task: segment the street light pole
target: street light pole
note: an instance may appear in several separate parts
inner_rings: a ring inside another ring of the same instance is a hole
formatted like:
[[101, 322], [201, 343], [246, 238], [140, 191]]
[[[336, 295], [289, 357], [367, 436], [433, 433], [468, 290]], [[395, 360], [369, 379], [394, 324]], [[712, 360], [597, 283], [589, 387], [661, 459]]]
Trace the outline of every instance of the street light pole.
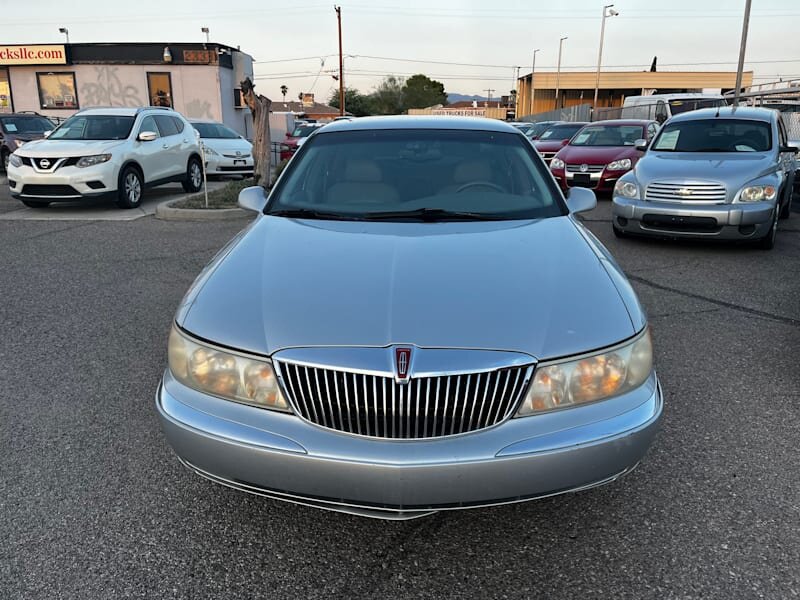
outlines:
[[739, 57], [737, 71], [735, 95], [733, 105], [736, 106], [738, 105], [741, 88], [743, 74], [744, 62], [749, 23], [751, 4], [751, 0], [746, 0], [745, 11], [743, 23]]
[[604, 37], [605, 22], [607, 17], [612, 16], [617, 16], [619, 13], [611, 8], [615, 5], [611, 4], [603, 7], [603, 11], [601, 23], [601, 28], [597, 66], [596, 77], [596, 81], [594, 94], [593, 109], [597, 108], [599, 89], [599, 85]]
[[534, 96], [535, 92], [534, 83], [534, 76], [535, 70], [536, 54], [541, 50], [536, 48], [533, 52], [532, 69], [531, 75], [530, 94], [530, 114], [533, 115], [534, 113]]
[[569, 39], [566, 36], [559, 39], [559, 46], [557, 68], [556, 82], [555, 97], [555, 104], [554, 108], [557, 110], [559, 107], [559, 92], [561, 60], [562, 52], [562, 46], [564, 40]]
[[205, 34], [206, 40], [206, 45], [210, 44], [210, 29], [207, 27], [201, 27], [201, 32]]
[[60, 28], [59, 29], [59, 33], [64, 34], [66, 37], [66, 43], [68, 46], [70, 42], [69, 39], [69, 30], [66, 28], [62, 27]]

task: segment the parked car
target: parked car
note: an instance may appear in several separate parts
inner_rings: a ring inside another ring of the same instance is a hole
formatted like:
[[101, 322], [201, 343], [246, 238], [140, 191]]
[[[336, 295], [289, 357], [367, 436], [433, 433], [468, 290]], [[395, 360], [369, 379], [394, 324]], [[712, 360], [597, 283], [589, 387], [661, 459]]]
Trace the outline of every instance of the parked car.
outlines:
[[533, 141], [538, 140], [542, 133], [543, 133], [553, 125], [557, 124], [559, 121], [542, 121], [540, 122], [532, 123], [530, 128], [524, 132], [529, 139]]
[[166, 437], [184, 464], [204, 477], [242, 491], [333, 510], [392, 519], [411, 518], [438, 511], [520, 501], [610, 483], [640, 462], [657, 429], [663, 405], [645, 314], [619, 266], [574, 215], [597, 205], [592, 191], [574, 187], [566, 200], [525, 136], [504, 122], [474, 118], [371, 117], [328, 125], [308, 140], [284, 171], [266, 200], [262, 187], [246, 188], [238, 198], [241, 206], [258, 212], [255, 222], [225, 248], [201, 274], [178, 309], [169, 339], [169, 364], [157, 393], [156, 407]]
[[8, 174], [11, 195], [30, 207], [41, 208], [53, 202], [75, 201], [87, 198], [114, 197], [121, 208], [133, 208], [139, 206], [145, 188], [169, 182], [181, 182], [185, 191], [196, 192], [202, 187], [202, 167], [199, 142], [190, 124], [179, 113], [167, 108], [149, 107], [145, 108], [94, 108], [81, 110], [65, 121], [45, 139], [29, 142], [10, 155]]
[[618, 178], [627, 171], [631, 170], [644, 152], [636, 147], [646, 144], [655, 136], [659, 124], [655, 121], [621, 120], [597, 121], [585, 126], [561, 149], [551, 161], [550, 167], [554, 176], [564, 190], [573, 187], [585, 187], [605, 192], [612, 191]]
[[703, 109], [677, 115], [667, 122], [633, 170], [618, 180], [613, 193], [613, 228], [617, 236], [633, 233], [642, 235], [756, 241], [767, 250], [773, 247], [780, 217], [789, 217], [797, 148], [788, 145], [786, 131], [778, 112], [760, 108], [726, 107], [715, 109]]
[[254, 167], [254, 161], [252, 155], [252, 143], [230, 128], [221, 123], [210, 121], [198, 121], [194, 120], [190, 123], [198, 133], [204, 148], [204, 155], [206, 163], [206, 174], [211, 175], [229, 175], [233, 174], [252, 175]]
[[322, 123], [307, 123], [298, 126], [291, 132], [286, 132], [286, 139], [280, 145], [280, 160], [289, 160], [298, 148], [298, 141], [309, 136], [320, 127], [325, 125]]
[[623, 118], [640, 119], [653, 119], [662, 124], [668, 119], [675, 115], [685, 112], [705, 108], [714, 108], [727, 106], [727, 102], [722, 94], [692, 93], [673, 93], [669, 94], [658, 94], [626, 97], [623, 104], [622, 114]]
[[527, 134], [529, 130], [530, 130], [534, 127], [534, 123], [524, 122], [518, 122], [514, 121], [508, 123], [522, 132], [522, 133]]
[[587, 122], [558, 122], [545, 130], [534, 143], [535, 148], [538, 150], [548, 165], [557, 152], [568, 143], [572, 136], [576, 134]]
[[0, 168], [6, 172], [11, 154], [26, 142], [43, 138], [46, 133], [56, 128], [55, 124], [48, 119], [35, 113], [14, 113], [4, 114], [0, 113]]

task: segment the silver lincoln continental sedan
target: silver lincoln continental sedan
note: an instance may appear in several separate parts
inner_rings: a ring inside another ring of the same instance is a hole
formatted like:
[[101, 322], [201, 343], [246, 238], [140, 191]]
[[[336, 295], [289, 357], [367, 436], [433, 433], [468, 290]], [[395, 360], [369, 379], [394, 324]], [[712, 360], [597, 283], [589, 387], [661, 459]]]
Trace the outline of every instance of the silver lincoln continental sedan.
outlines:
[[389, 519], [408, 519], [438, 511], [516, 502], [605, 484], [632, 470], [642, 458], [656, 433], [663, 405], [645, 313], [615, 260], [574, 214], [595, 207], [593, 192], [575, 187], [566, 200], [526, 136], [505, 123], [478, 119], [394, 117], [360, 119], [328, 125], [309, 139], [291, 161], [267, 199], [260, 188], [247, 188], [238, 198], [241, 206], [260, 212], [255, 220], [220, 252], [195, 281], [177, 311], [168, 346], [169, 364], [157, 393], [157, 408], [165, 435], [184, 465], [202, 476], [235, 489], [317, 507]]

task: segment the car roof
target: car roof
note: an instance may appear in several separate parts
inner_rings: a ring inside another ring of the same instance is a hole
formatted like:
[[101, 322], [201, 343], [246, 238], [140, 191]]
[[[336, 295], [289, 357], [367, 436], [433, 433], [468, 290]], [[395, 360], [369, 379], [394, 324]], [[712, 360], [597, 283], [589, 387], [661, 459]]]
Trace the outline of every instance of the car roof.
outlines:
[[5, 117], [24, 118], [47, 118], [46, 116], [38, 113], [30, 112], [21, 112], [17, 113], [0, 113], [0, 117], [5, 118]]
[[551, 124], [552, 128], [564, 126], [576, 125], [581, 126], [591, 124], [588, 122], [583, 122], [575, 121], [577, 122], [565, 121], [559, 121]]
[[170, 114], [178, 114], [170, 108], [166, 107], [154, 107], [94, 107], [82, 109], [75, 113], [84, 116], [100, 115], [105, 116], [135, 116], [143, 112], [152, 112]]
[[317, 135], [322, 135], [334, 132], [349, 131], [399, 129], [438, 129], [506, 132], [522, 135], [519, 130], [506, 122], [492, 119], [473, 117], [435, 116], [386, 116], [364, 117], [350, 121], [337, 121], [326, 125]]
[[670, 93], [646, 95], [638, 95], [630, 96], [625, 99], [637, 99], [641, 98], [646, 99], [650, 98], [663, 100], [682, 99], [720, 99], [724, 98], [722, 94], [713, 93], [691, 92], [686, 92], [684, 93]]
[[770, 122], [776, 118], [777, 111], [773, 109], [769, 109], [757, 107], [738, 107], [726, 106], [728, 107], [711, 108], [707, 108], [690, 111], [678, 114], [670, 119], [670, 123], [674, 122], [707, 119], [712, 118], [731, 119], [736, 118], [743, 119], [758, 120]]
[[656, 121], [651, 120], [642, 119], [611, 119], [599, 121], [591, 122], [590, 125], [634, 126], [636, 125], [645, 126]]

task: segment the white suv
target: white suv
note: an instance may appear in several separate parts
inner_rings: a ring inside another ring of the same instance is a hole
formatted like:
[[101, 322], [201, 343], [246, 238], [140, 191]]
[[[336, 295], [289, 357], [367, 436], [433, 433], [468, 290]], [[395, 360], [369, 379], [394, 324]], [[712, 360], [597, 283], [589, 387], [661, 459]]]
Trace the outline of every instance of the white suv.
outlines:
[[44, 207], [54, 202], [94, 197], [113, 197], [121, 208], [134, 208], [139, 206], [144, 188], [171, 182], [181, 182], [186, 192], [197, 192], [202, 186], [202, 167], [200, 146], [193, 127], [176, 111], [159, 107], [140, 108], [93, 108], [80, 111], [65, 121], [45, 139], [29, 142], [11, 155], [7, 172], [11, 195], [30, 207]]

